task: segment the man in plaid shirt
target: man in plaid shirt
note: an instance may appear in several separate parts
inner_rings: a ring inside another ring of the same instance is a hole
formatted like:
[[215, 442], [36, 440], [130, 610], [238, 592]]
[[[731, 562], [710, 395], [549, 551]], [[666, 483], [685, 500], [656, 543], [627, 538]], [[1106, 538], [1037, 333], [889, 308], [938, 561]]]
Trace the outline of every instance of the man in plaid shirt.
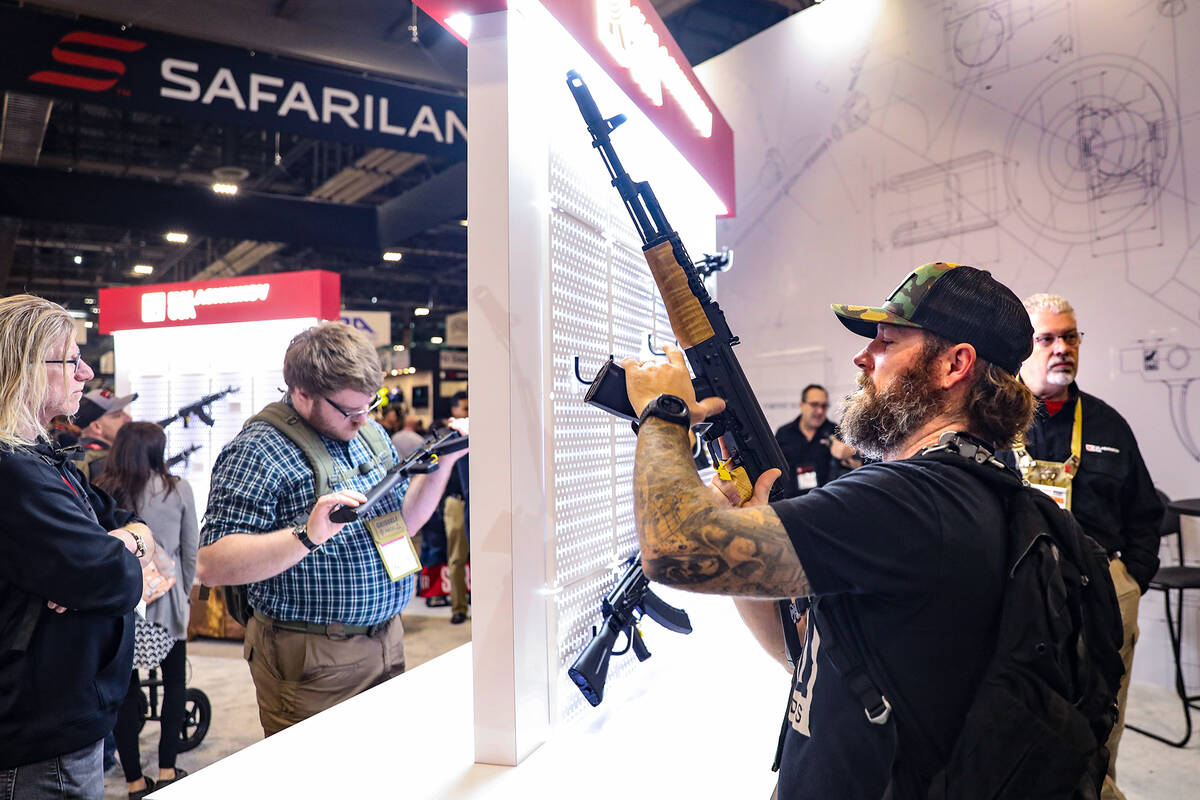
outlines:
[[[256, 688], [262, 726], [268, 736], [405, 671], [401, 612], [413, 592], [411, 575], [392, 581], [366, 523], [391, 515], [392, 529], [401, 517], [410, 532], [419, 530], [437, 506], [455, 462], [466, 450], [442, 456], [439, 469], [402, 482], [359, 520], [339, 525], [328, 517], [337, 506], [357, 506], [366, 500], [364, 493], [384, 476], [386, 470], [358, 432], [365, 426], [379, 427], [368, 415], [378, 402], [383, 370], [373, 346], [359, 332], [340, 322], [324, 322], [294, 337], [285, 355], [283, 372], [288, 391], [285, 401], [298, 419], [316, 433], [332, 461], [332, 486], [316, 492], [313, 470], [301, 447], [273, 424], [254, 419], [223, 449], [213, 468], [211, 490], [202, 530], [197, 572], [204, 585], [246, 585], [253, 614], [247, 625], [244, 651]], [[379, 434], [395, 462], [397, 455], [381, 428]]]

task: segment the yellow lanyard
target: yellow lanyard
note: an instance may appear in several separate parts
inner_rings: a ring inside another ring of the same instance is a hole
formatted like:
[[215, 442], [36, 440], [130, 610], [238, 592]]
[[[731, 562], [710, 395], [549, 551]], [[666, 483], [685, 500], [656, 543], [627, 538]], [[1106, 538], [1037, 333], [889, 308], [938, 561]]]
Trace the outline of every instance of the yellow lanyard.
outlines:
[[1082, 446], [1082, 398], [1077, 396], [1072, 432], [1070, 457], [1064, 462], [1057, 462], [1034, 459], [1028, 454], [1023, 437], [1015, 443], [1014, 450], [1019, 468], [1026, 481], [1050, 495], [1065, 508], [1069, 511], [1071, 500], [1071, 482], [1081, 462]]

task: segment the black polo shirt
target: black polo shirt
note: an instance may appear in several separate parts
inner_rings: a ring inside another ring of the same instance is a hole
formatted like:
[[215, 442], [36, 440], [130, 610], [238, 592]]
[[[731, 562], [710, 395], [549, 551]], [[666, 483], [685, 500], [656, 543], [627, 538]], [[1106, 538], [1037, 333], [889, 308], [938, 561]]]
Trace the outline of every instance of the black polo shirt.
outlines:
[[816, 471], [817, 486], [823, 486], [839, 474], [833, 470], [833, 460], [830, 450], [830, 438], [835, 434], [836, 426], [827, 419], [817, 430], [809, 441], [799, 429], [799, 416], [776, 430], [775, 436], [788, 462], [790, 477], [795, 487], [799, 489], [797, 474], [800, 469]]

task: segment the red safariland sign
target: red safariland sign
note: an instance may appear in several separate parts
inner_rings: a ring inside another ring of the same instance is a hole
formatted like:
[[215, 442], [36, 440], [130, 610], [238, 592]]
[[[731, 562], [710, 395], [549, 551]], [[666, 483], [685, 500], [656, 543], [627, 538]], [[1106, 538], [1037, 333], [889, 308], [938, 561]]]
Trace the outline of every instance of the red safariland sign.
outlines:
[[[726, 216], [734, 216], [736, 208], [733, 131], [690, 67], [688, 61], [649, 0], [538, 0], [652, 121], [708, 183], [727, 210]], [[464, 43], [468, 41], [450, 22], [456, 15], [473, 16], [507, 9], [507, 0], [414, 0], [416, 4]], [[601, 109], [606, 113], [616, 114], [620, 109]]]
[[285, 273], [256, 275], [207, 281], [156, 284], [99, 290], [99, 332], [104, 335], [117, 331], [313, 317], [322, 320], [334, 320], [340, 318], [340, 275], [329, 271], [311, 270]]

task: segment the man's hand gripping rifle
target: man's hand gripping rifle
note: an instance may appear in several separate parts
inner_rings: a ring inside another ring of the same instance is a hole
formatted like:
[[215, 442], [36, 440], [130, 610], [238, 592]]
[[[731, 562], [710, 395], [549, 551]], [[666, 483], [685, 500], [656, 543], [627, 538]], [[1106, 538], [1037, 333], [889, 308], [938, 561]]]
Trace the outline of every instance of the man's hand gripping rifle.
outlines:
[[[768, 469], [777, 468], [786, 476], [790, 469], [733, 350], [739, 339], [733, 335], [718, 304], [709, 295], [677, 232], [671, 227], [648, 182], [634, 182], [620, 162], [609, 136], [625, 119], [624, 114], [605, 119], [579, 73], [570, 70], [566, 80], [592, 137], [592, 145], [599, 153], [643, 243], [643, 252], [670, 319], [672, 330], [691, 367], [696, 398], [721, 397], [727, 402], [725, 410], [697, 427], [696, 434], [707, 447], [721, 477], [733, 481], [743, 502], [752, 497], [755, 480]], [[632, 422], [638, 418], [627, 397], [624, 369], [610, 358], [593, 380], [584, 401]], [[799, 643], [789, 602], [780, 602], [780, 613], [789, 652], [799, 652]], [[771, 489], [770, 500], [778, 500], [796, 493], [793, 480], [777, 480]]]
[[157, 422], [159, 426], [164, 428], [179, 419], [183, 420], [184, 427], [188, 427], [190, 419], [194, 416], [210, 428], [214, 425], [214, 421], [208, 408], [215, 402], [232, 393], [237, 393], [240, 388], [229, 386], [226, 389], [207, 395], [188, 405], [183, 406], [174, 414]]
[[351, 522], [357, 519], [380, 499], [393, 489], [398, 482], [409, 475], [429, 473], [438, 469], [438, 460], [440, 456], [459, 451], [469, 446], [469, 439], [453, 430], [447, 430], [446, 432], [428, 439], [419, 447], [386, 472], [383, 478], [366, 493], [366, 501], [357, 507], [339, 506], [330, 513], [330, 520], [339, 523]]
[[[644, 614], [673, 632], [688, 634], [693, 630], [687, 613], [666, 603], [649, 589], [649, 582], [643, 571], [639, 554], [633, 557], [613, 589], [602, 602], [603, 621], [598, 632], [593, 626], [594, 637], [568, 670], [568, 674], [592, 706], [596, 706], [602, 701], [607, 673], [611, 656], [624, 654], [631, 648], [639, 661], [644, 661], [651, 656], [636, 625]], [[615, 652], [614, 648], [621, 634], [625, 635], [627, 643], [624, 649]]]

